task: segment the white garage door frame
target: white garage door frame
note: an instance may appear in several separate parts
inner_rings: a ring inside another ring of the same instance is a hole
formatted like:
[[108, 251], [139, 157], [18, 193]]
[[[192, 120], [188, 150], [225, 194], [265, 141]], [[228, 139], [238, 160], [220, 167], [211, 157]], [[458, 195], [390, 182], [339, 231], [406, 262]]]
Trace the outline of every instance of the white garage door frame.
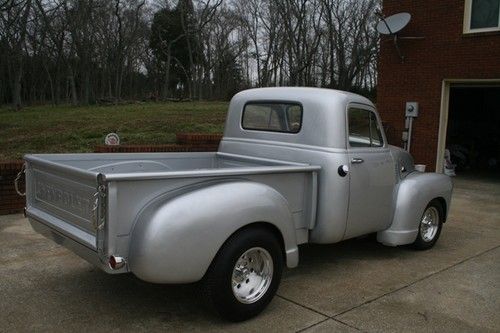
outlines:
[[472, 87], [477, 87], [500, 86], [500, 78], [497, 79], [444, 79], [442, 82], [442, 87], [440, 111], [439, 129], [436, 162], [436, 172], [442, 173], [444, 170], [444, 155], [446, 144], [447, 128], [448, 124], [449, 104], [450, 88], [454, 85], [464, 85]]

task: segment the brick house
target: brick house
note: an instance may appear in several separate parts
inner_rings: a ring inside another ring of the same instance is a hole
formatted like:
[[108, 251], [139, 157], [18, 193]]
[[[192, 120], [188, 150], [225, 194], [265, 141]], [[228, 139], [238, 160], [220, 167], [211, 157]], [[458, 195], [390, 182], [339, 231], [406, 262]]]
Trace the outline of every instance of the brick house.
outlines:
[[410, 151], [418, 164], [427, 164], [427, 170], [442, 172], [445, 148], [457, 149], [456, 155], [452, 156], [453, 162], [463, 167], [464, 171], [478, 169], [499, 172], [500, 149], [500, 0], [383, 0], [384, 17], [401, 12], [411, 13], [411, 21], [397, 36], [402, 37], [423, 37], [419, 39], [399, 39], [398, 44], [405, 60], [400, 59], [391, 37], [382, 36], [380, 44], [379, 77], [377, 92], [377, 106], [383, 120], [391, 144], [403, 146], [402, 134], [405, 129], [405, 114], [406, 102], [418, 102], [419, 116], [414, 119]]

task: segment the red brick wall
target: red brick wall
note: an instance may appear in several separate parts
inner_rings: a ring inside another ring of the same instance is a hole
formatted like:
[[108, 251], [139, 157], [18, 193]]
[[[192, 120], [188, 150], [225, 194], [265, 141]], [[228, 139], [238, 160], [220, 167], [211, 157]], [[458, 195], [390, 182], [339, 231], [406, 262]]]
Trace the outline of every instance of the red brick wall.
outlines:
[[[4, 162], [0, 162], [0, 215], [3, 215], [20, 212], [24, 208], [25, 204], [24, 197], [19, 196], [16, 192], [14, 186], [14, 181], [18, 173], [21, 169], [23, 162], [21, 161], [8, 161]], [[20, 182], [20, 190], [24, 192], [24, 178], [23, 176]]]
[[122, 153], [145, 152], [189, 152], [218, 151], [218, 145], [202, 144], [168, 144], [166, 145], [129, 145], [107, 146], [103, 145], [95, 147], [95, 153]]
[[401, 32], [400, 36], [423, 36], [424, 40], [400, 40], [399, 44], [405, 59], [404, 63], [401, 62], [392, 42], [383, 37], [380, 45], [379, 76], [377, 91], [377, 106], [383, 120], [390, 128], [388, 135], [390, 144], [402, 146], [401, 135], [404, 128], [404, 117], [405, 101], [415, 101], [419, 103], [419, 117], [414, 121], [411, 151], [416, 163], [426, 164], [429, 170], [434, 170], [437, 148], [442, 84], [443, 79], [500, 79], [500, 32], [469, 35], [463, 35], [464, 1], [452, 0], [383, 0], [383, 11], [386, 16], [399, 12], [409, 12], [412, 16], [411, 23]]
[[216, 145], [218, 146], [222, 138], [223, 134], [218, 134], [188, 133], [176, 133], [176, 140], [178, 144], [197, 144]]

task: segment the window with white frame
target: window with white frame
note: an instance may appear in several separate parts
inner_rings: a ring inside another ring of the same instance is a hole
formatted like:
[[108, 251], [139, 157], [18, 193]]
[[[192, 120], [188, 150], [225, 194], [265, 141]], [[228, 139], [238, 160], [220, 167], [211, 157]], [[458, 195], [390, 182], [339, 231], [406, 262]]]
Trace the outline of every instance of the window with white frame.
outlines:
[[465, 0], [464, 30], [464, 33], [470, 33], [494, 31], [500, 31], [500, 0]]

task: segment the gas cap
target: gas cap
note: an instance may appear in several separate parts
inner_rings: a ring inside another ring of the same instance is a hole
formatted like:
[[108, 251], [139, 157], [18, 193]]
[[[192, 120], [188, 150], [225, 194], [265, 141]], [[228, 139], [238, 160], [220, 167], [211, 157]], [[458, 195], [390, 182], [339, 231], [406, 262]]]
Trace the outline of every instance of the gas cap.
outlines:
[[348, 174], [349, 170], [348, 166], [346, 165], [342, 165], [338, 167], [338, 173], [341, 177], [345, 177]]

